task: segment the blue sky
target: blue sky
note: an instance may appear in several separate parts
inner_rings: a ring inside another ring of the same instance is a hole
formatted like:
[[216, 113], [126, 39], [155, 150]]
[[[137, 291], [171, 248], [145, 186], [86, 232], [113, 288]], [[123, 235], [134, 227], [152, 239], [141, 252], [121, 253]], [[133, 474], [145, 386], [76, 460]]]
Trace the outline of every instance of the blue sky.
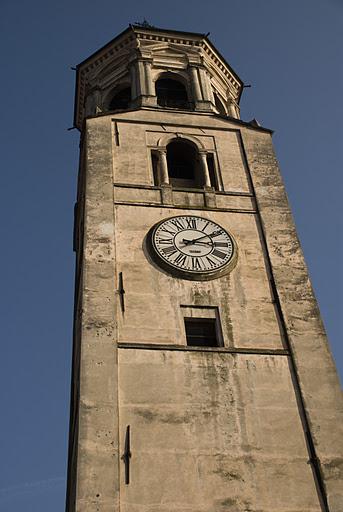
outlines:
[[210, 2], [173, 0], [172, 4], [160, 1], [130, 2], [75, 0], [16, 2], [2, 0], [0, 19], [2, 78], [1, 141], [2, 145], [1, 230], [2, 234], [1, 269], [2, 353], [0, 370], [2, 419], [1, 428], [0, 508], [3, 512], [56, 512], [64, 509], [69, 403], [74, 257], [72, 251], [72, 227], [78, 159], [78, 132], [66, 130], [73, 124], [74, 72], [70, 69], [132, 23], [146, 19], [158, 27], [209, 33], [210, 38], [241, 78], [253, 87], [244, 91], [241, 103], [243, 121], [255, 117], [263, 125], [275, 130], [274, 142], [299, 234], [338, 368], [343, 376], [343, 351], [341, 343], [342, 285], [342, 118], [342, 39], [343, 3], [339, 0], [214, 0]]

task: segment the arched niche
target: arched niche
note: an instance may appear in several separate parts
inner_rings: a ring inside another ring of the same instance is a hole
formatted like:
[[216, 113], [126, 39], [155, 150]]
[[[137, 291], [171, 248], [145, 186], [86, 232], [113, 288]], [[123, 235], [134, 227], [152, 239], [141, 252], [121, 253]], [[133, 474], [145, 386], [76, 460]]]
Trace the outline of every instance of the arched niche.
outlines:
[[166, 145], [168, 172], [170, 184], [174, 187], [189, 188], [198, 188], [202, 186], [202, 177], [199, 162], [198, 147], [191, 141], [184, 138], [174, 138]]
[[131, 101], [131, 86], [128, 84], [123, 84], [117, 87], [108, 94], [105, 103], [105, 110], [109, 111], [120, 110], [125, 110], [129, 108]]
[[155, 91], [158, 105], [165, 108], [173, 108], [185, 110], [190, 110], [191, 108], [188, 91], [188, 87], [181, 75], [174, 73], [163, 73], [155, 80]]

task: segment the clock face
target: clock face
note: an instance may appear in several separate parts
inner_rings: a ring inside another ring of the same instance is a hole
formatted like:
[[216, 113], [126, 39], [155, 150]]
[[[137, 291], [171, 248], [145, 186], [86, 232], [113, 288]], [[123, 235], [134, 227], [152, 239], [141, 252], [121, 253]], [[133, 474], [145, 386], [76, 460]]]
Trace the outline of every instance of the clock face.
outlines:
[[228, 269], [228, 265], [232, 262], [235, 251], [235, 244], [231, 235], [223, 228], [214, 222], [202, 217], [185, 215], [169, 218], [159, 223], [152, 231], [151, 239], [153, 250], [164, 267], [181, 271], [184, 276], [191, 278], [210, 278]]

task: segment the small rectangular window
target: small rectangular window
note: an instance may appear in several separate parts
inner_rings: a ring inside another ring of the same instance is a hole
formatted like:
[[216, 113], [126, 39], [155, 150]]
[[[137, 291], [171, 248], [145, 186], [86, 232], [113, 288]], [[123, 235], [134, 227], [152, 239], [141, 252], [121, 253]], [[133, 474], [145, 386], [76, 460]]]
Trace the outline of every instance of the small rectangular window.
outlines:
[[212, 347], [216, 347], [220, 346], [218, 335], [217, 322], [215, 318], [184, 318], [187, 344], [189, 346]]

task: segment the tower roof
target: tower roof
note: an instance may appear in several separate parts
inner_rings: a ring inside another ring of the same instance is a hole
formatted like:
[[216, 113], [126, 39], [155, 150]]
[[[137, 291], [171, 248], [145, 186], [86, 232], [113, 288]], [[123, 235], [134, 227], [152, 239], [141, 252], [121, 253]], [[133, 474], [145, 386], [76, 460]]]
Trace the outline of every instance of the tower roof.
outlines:
[[175, 53], [182, 52], [189, 63], [204, 65], [224, 86], [230, 90], [230, 94], [236, 103], [239, 103], [243, 87], [243, 82], [211, 42], [206, 34], [165, 29], [136, 24], [131, 25], [101, 48], [82, 61], [76, 68], [77, 72], [75, 98], [74, 125], [80, 128], [84, 117], [84, 104], [88, 88], [97, 88], [98, 82], [102, 80], [105, 74], [112, 74], [115, 67], [118, 73], [123, 72], [124, 66], [127, 70], [131, 61], [141, 55], [147, 56], [152, 55], [157, 57], [168, 50]]

